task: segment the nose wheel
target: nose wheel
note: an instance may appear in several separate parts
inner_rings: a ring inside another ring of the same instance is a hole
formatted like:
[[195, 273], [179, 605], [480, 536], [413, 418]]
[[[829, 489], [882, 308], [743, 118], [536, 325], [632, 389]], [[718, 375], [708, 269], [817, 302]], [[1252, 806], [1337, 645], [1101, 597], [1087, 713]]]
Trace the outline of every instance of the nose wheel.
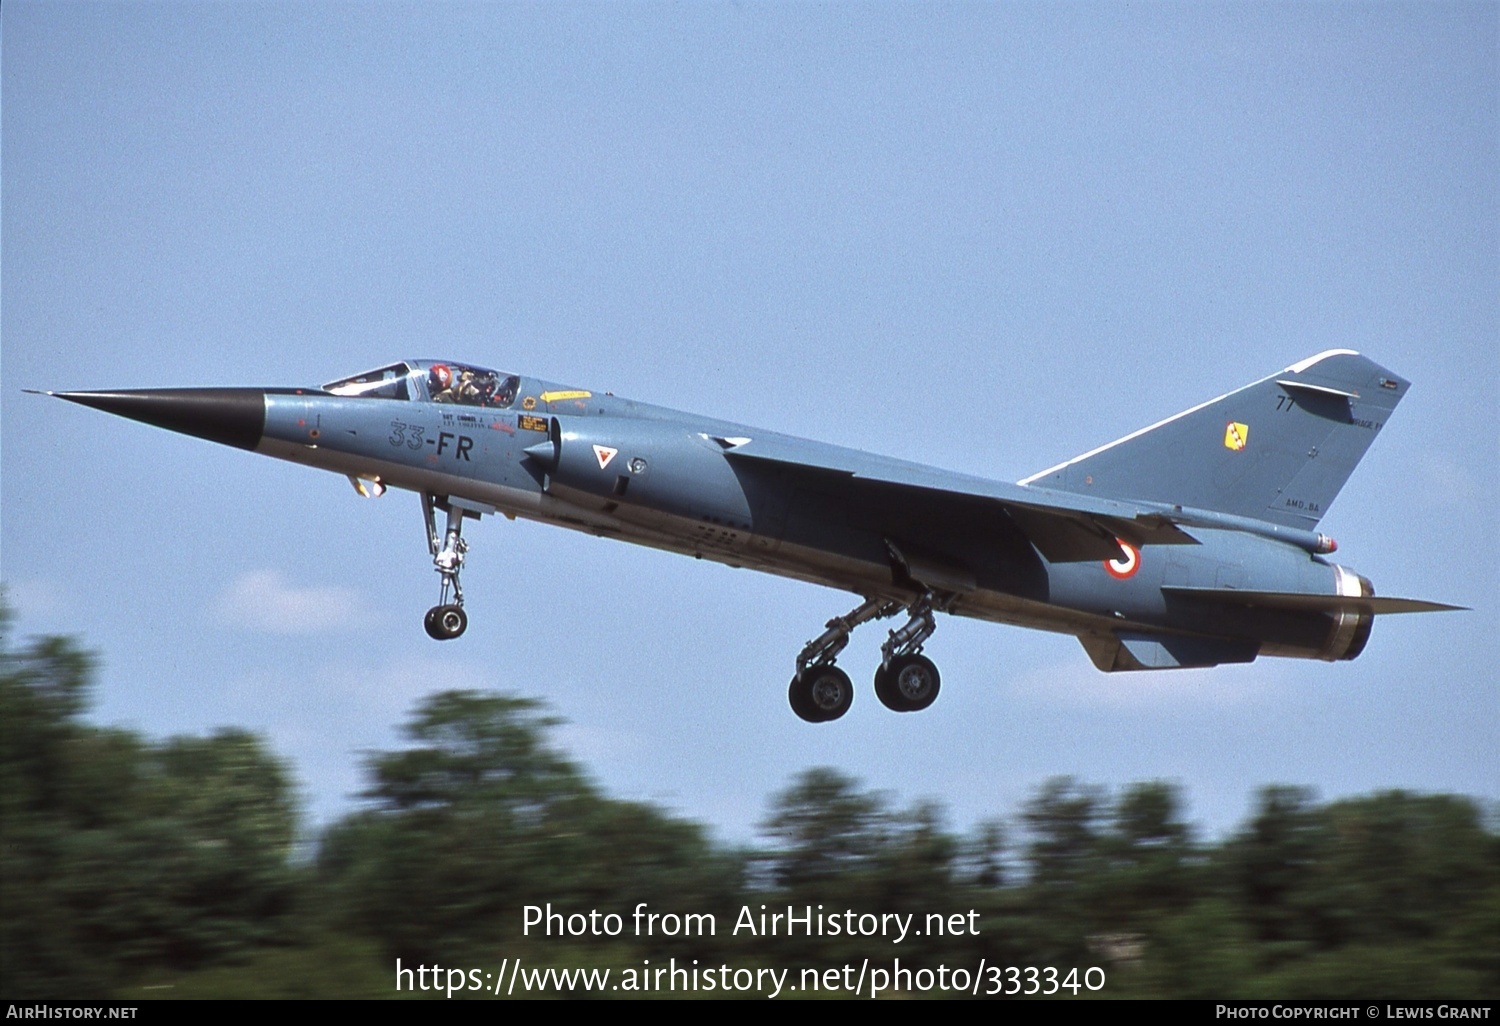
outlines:
[[467, 628], [467, 616], [461, 605], [451, 604], [436, 605], [425, 613], [424, 626], [428, 635], [436, 640], [448, 640], [460, 636]]

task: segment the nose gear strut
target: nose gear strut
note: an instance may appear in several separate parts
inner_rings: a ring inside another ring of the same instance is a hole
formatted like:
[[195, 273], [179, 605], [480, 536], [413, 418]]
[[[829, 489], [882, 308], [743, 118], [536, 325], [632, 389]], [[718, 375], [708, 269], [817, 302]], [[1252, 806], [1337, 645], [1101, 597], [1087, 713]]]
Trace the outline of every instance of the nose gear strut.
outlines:
[[[461, 505], [450, 498], [441, 502], [433, 494], [424, 492], [421, 496], [429, 550], [436, 570], [442, 578], [440, 603], [428, 610], [424, 618], [424, 626], [429, 636], [437, 640], [449, 640], [462, 635], [467, 627], [467, 616], [463, 608], [463, 597], [460, 575], [468, 545], [461, 535], [465, 516], [479, 517], [484, 511]], [[437, 533], [435, 508], [442, 508], [446, 513], [445, 531], [441, 536]]]

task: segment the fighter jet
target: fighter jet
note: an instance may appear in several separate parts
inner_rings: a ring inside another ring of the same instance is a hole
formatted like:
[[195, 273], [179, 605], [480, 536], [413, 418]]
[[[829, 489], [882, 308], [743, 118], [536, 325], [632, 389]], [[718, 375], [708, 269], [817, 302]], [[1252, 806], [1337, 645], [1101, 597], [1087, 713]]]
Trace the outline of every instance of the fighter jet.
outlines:
[[1073, 634], [1101, 672], [1211, 666], [1270, 656], [1349, 661], [1362, 653], [1377, 615], [1461, 608], [1433, 602], [1376, 596], [1369, 579], [1326, 559], [1337, 543], [1315, 528], [1407, 390], [1409, 382], [1353, 351], [1333, 349], [1011, 484], [858, 451], [452, 360], [410, 360], [307, 388], [190, 388], [46, 393], [137, 421], [348, 476], [358, 494], [375, 498], [394, 486], [420, 495], [429, 553], [440, 580], [440, 598], [423, 620], [432, 639], [457, 639], [468, 625], [460, 576], [468, 546], [464, 523], [492, 514], [519, 517], [849, 591], [862, 600], [801, 649], [787, 694], [794, 712], [809, 722], [835, 721], [850, 709], [855, 688], [836, 661], [857, 625], [902, 615], [885, 640], [873, 683], [879, 702], [898, 713], [926, 709], [939, 695], [941, 673], [923, 652], [941, 613]]

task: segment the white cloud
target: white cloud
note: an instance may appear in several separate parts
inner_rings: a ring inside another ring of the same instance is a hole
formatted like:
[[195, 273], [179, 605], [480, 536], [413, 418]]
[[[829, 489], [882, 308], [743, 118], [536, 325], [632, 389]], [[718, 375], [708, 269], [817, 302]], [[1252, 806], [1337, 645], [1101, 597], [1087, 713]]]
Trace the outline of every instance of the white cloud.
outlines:
[[281, 634], [313, 634], [331, 631], [368, 621], [371, 616], [358, 592], [346, 587], [300, 587], [290, 582], [278, 570], [261, 570], [240, 574], [220, 598], [216, 610], [223, 621], [242, 628]]

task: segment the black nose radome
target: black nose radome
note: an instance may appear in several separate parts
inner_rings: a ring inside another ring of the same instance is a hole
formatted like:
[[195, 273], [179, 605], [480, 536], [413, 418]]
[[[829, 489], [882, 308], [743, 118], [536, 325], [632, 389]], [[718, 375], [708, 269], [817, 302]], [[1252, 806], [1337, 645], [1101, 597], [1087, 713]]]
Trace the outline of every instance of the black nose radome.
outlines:
[[253, 388], [181, 388], [115, 391], [111, 392], [50, 392], [60, 398], [144, 423], [252, 451], [260, 444], [265, 424], [265, 390]]

